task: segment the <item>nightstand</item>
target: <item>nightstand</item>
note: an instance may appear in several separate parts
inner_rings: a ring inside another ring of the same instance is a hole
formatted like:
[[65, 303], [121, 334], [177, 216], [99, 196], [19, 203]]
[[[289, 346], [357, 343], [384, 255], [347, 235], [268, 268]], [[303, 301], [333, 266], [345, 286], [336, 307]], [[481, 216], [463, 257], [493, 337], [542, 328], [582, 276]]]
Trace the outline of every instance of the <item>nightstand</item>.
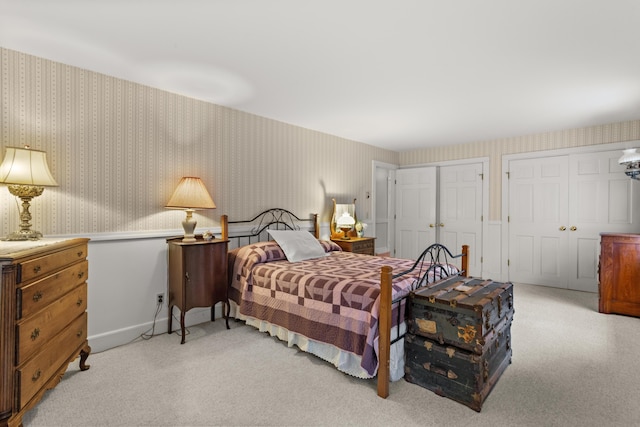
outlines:
[[168, 333], [172, 333], [172, 325], [173, 307], [177, 306], [180, 310], [180, 323], [182, 335], [181, 345], [185, 343], [185, 331], [184, 318], [187, 311], [195, 307], [211, 307], [211, 321], [215, 320], [215, 305], [219, 302], [223, 302], [223, 315], [225, 319], [227, 329], [229, 329], [228, 319], [229, 307], [227, 289], [227, 255], [228, 241], [219, 239], [205, 240], [201, 236], [197, 236], [196, 242], [182, 242], [182, 237], [167, 239], [168, 247], [168, 271], [169, 293], [168, 305], [169, 309]]
[[348, 239], [332, 239], [332, 241], [339, 245], [342, 249], [344, 251], [361, 254], [371, 255], [375, 255], [375, 237], [352, 237]]

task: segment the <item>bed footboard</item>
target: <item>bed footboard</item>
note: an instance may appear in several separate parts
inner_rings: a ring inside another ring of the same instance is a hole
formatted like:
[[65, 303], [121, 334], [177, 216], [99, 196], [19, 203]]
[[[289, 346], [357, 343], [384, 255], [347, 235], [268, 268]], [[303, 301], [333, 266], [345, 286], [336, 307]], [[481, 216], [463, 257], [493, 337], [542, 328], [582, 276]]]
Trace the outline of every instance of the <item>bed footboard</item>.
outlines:
[[466, 276], [468, 271], [468, 245], [463, 245], [461, 254], [456, 255], [452, 255], [446, 247], [435, 243], [425, 250], [411, 269], [394, 275], [391, 266], [383, 266], [381, 269], [381, 283], [380, 302], [379, 325], [379, 364], [377, 378], [377, 395], [383, 398], [387, 398], [389, 394], [390, 370], [390, 354], [391, 340], [392, 310], [393, 304], [400, 303], [399, 301], [392, 301], [392, 282], [394, 277], [398, 277], [416, 269], [426, 262], [431, 264], [424, 274], [418, 282], [416, 287], [419, 287], [427, 283], [428, 274], [433, 269], [448, 264], [448, 259], [461, 258], [461, 268], [458, 274], [462, 276]]

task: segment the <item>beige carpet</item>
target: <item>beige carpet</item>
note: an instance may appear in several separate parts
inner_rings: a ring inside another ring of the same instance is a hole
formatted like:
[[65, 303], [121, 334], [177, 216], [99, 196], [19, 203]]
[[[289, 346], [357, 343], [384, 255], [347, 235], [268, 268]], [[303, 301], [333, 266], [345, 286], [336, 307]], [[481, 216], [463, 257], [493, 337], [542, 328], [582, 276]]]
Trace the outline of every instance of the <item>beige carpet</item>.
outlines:
[[376, 396], [374, 380], [361, 380], [346, 376], [316, 357], [303, 353], [238, 322], [231, 322], [232, 330], [225, 330], [222, 320], [191, 327], [186, 344], [181, 345], [179, 336], [166, 334], [89, 356], [90, 370], [81, 373], [73, 363], [57, 388], [47, 393], [42, 402], [25, 416], [24, 426], [187, 426], [232, 425], [483, 426], [640, 426], [640, 319], [597, 313], [597, 295], [535, 286], [515, 285], [515, 315], [512, 331], [513, 360], [486, 401], [481, 413], [402, 380], [392, 384], [390, 397], [385, 400]]

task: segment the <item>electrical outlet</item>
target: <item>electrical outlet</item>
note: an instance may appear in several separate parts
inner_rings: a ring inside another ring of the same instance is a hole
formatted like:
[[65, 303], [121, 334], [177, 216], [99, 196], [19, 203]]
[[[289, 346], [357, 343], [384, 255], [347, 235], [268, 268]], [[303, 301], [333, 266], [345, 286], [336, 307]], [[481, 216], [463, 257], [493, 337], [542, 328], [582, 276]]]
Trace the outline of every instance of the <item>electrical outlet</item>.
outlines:
[[158, 293], [157, 296], [157, 304], [163, 304], [164, 300], [164, 293]]

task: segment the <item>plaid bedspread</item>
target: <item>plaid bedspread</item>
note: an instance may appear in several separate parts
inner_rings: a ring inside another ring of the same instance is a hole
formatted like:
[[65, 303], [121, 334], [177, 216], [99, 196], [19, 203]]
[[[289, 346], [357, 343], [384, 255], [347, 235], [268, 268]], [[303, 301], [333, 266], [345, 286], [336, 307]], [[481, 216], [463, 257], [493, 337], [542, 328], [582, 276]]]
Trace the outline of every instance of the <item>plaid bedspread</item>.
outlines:
[[[238, 305], [240, 314], [269, 322], [316, 341], [332, 345], [361, 357], [361, 367], [373, 377], [378, 371], [378, 322], [381, 266], [391, 265], [394, 274], [411, 268], [414, 261], [355, 254], [341, 251], [337, 245], [329, 241], [321, 241], [328, 256], [294, 263], [290, 263], [277, 243], [272, 241], [251, 244], [229, 252], [230, 296]], [[393, 280], [393, 299], [407, 294], [418, 278], [417, 273]], [[394, 308], [393, 322], [396, 323], [397, 309], [404, 310], [404, 304]]]

